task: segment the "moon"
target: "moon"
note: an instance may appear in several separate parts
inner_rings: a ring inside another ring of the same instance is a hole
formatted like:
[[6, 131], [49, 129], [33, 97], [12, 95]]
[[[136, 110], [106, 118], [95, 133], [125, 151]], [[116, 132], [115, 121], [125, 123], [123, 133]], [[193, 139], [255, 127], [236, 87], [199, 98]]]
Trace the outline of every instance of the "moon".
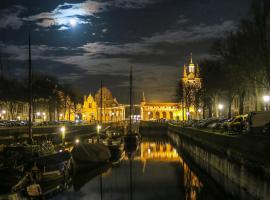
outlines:
[[69, 22], [72, 27], [76, 26], [77, 24], [77, 20], [74, 18], [72, 18], [72, 20], [71, 18]]

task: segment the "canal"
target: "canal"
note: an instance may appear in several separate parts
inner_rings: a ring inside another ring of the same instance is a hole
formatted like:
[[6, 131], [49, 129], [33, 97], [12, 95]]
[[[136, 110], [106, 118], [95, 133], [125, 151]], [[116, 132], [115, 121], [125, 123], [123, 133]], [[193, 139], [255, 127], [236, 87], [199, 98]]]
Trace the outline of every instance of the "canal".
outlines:
[[126, 155], [119, 166], [107, 168], [102, 175], [99, 175], [93, 178], [91, 175], [88, 181], [87, 179], [87, 174], [81, 174], [77, 181], [81, 182], [78, 186], [72, 187], [68, 190], [53, 197], [53, 199], [69, 200], [73, 199], [108, 200], [161, 200], [165, 199], [170, 200], [196, 200], [206, 199], [204, 200], [228, 199], [225, 194], [218, 189], [218, 186], [213, 183], [210, 179], [206, 178], [195, 168], [190, 166], [189, 162], [185, 161], [174, 147], [170, 143], [166, 138], [152, 139], [144, 137], [141, 143], [130, 161]]

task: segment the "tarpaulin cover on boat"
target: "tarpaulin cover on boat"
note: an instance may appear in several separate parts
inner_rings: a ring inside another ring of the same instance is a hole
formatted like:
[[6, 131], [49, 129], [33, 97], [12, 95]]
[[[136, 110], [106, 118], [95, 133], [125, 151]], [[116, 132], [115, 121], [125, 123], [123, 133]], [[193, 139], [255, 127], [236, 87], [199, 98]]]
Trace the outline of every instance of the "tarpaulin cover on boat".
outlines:
[[108, 148], [102, 144], [81, 144], [74, 146], [74, 147], [72, 151], [72, 156], [75, 162], [77, 163], [94, 163], [105, 162], [109, 160], [111, 156], [110, 152]]

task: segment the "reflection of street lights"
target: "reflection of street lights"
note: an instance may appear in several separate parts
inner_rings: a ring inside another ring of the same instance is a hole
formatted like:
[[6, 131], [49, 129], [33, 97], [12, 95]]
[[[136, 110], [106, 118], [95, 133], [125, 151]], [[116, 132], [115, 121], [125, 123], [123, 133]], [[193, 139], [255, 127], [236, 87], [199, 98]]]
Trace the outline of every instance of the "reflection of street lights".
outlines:
[[218, 104], [218, 109], [219, 111], [218, 116], [221, 116], [222, 112], [223, 108], [224, 110], [224, 105], [222, 104]]
[[62, 126], [60, 129], [62, 136], [62, 142], [64, 146], [65, 144], [65, 134], [66, 130], [65, 126]]
[[270, 96], [268, 95], [264, 95], [263, 98], [263, 100], [265, 104], [265, 111], [269, 110], [269, 108]]

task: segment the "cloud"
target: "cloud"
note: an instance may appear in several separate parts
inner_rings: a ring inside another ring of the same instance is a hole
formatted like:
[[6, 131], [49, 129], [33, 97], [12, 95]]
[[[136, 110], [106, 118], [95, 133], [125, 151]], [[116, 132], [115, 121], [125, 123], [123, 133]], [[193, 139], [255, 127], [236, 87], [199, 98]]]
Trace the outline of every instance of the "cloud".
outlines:
[[22, 20], [19, 16], [26, 10], [25, 8], [19, 5], [17, 5], [10, 8], [11, 9], [6, 9], [0, 10], [0, 28], [9, 28], [7, 27], [14, 29], [18, 29], [23, 25], [23, 21]]
[[146, 7], [147, 5], [157, 3], [157, 0], [115, 0], [113, 5], [116, 7], [123, 8], [135, 9], [142, 8]]
[[28, 21], [32, 21], [36, 22], [37, 25], [42, 27], [59, 26], [70, 26], [70, 21], [71, 19], [75, 19], [78, 24], [83, 24], [90, 23], [90, 21], [84, 17], [94, 16], [97, 13], [101, 12], [105, 9], [107, 4], [102, 2], [98, 2], [89, 0], [82, 3], [66, 3], [59, 5], [53, 10], [49, 12], [44, 12], [24, 18], [24, 20]]
[[223, 36], [228, 32], [229, 32], [235, 29], [236, 27], [235, 23], [232, 21], [224, 21], [223, 23], [210, 25], [201, 24], [188, 27], [186, 30], [174, 30], [176, 31], [169, 30], [163, 33], [159, 33], [151, 37], [144, 38], [144, 41], [149, 44], [154, 44], [159, 42], [174, 43], [178, 42], [185, 43], [196, 42], [207, 39], [211, 39]]
[[98, 1], [88, 0], [81, 3], [66, 3], [59, 5], [53, 10], [49, 12], [44, 12], [24, 18], [25, 21], [34, 21], [37, 25], [42, 27], [61, 26], [70, 26], [70, 20], [75, 18], [78, 24], [84, 24], [91, 23], [89, 17], [94, 16], [99, 13], [106, 11], [109, 9], [118, 8], [132, 9], [139, 8], [144, 8], [146, 5], [155, 3], [158, 1], [150, 0], [126, 0], [104, 1], [105, 2]]
[[101, 32], [105, 33], [109, 30], [106, 28], [105, 28], [101, 30], [103, 31]]

